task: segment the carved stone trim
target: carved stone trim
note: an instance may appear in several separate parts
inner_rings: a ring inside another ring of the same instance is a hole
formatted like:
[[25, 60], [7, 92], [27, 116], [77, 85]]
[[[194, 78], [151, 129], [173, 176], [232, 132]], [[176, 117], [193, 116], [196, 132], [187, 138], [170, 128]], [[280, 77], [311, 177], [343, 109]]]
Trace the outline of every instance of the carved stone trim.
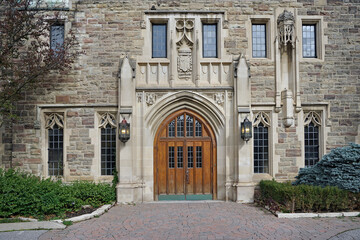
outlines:
[[321, 126], [321, 119], [320, 114], [317, 113], [313, 111], [309, 111], [311, 112], [306, 113], [304, 117], [304, 126], [308, 126], [311, 122], [316, 126]]
[[182, 20], [177, 20], [176, 25], [176, 29], [177, 31], [180, 36], [178, 41], [176, 41], [177, 51], [178, 49], [177, 67], [179, 78], [182, 78], [188, 80], [191, 78], [192, 72], [192, 51], [194, 43], [192, 39], [192, 32], [194, 28], [194, 22], [193, 20], [189, 20], [181, 19]]
[[223, 104], [225, 100], [225, 98], [224, 93], [215, 93], [214, 95], [214, 99], [217, 104], [219, 105], [223, 105]]
[[283, 10], [285, 11], [281, 14], [280, 14], [277, 20], [278, 28], [279, 47], [283, 47], [282, 46], [286, 47], [287, 44], [291, 44], [293, 48], [295, 45], [295, 35], [294, 37], [295, 29], [295, 20], [294, 15], [290, 12], [286, 10]]
[[265, 124], [264, 125], [264, 126], [269, 127], [271, 126], [270, 118], [268, 114], [264, 112], [260, 112], [256, 113], [254, 117], [253, 126], [256, 127], [261, 123]]
[[114, 115], [108, 112], [105, 113], [101, 115], [99, 128], [107, 128], [105, 127], [109, 124], [112, 128], [116, 128], [117, 127], [116, 124], [116, 119]]
[[146, 93], [145, 98], [145, 102], [146, 100], [147, 105], [153, 105], [156, 101], [156, 94], [154, 93]]
[[136, 96], [138, 102], [142, 102], [143, 97], [143, 93], [141, 92], [139, 93], [137, 93]]
[[52, 128], [56, 125], [55, 124], [60, 128], [64, 128], [64, 124], [63, 123], [64, 119], [63, 115], [56, 113], [52, 113], [50, 114], [45, 116], [46, 120], [46, 124], [45, 128], [48, 129], [54, 129]]

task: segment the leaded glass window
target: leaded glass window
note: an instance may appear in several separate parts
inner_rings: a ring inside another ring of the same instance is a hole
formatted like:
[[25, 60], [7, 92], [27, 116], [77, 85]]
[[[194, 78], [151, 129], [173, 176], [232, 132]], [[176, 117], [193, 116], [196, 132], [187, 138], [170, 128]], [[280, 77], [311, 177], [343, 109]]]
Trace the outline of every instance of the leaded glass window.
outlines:
[[265, 58], [267, 57], [266, 50], [266, 24], [253, 24], [252, 27], [252, 56], [255, 58]]
[[200, 146], [196, 146], [196, 166], [197, 168], [201, 168], [202, 166], [202, 147]]
[[116, 169], [116, 128], [114, 128], [109, 124], [108, 124], [103, 128], [101, 128], [101, 175], [113, 175], [113, 173]]
[[177, 137], [183, 137], [184, 135], [184, 115], [181, 115], [177, 117]]
[[182, 146], [178, 146], [177, 149], [177, 167], [179, 168], [183, 168], [183, 148]]
[[57, 51], [61, 50], [64, 43], [64, 25], [52, 25], [50, 31], [51, 31], [50, 36], [50, 48], [55, 51]]
[[166, 58], [167, 56], [167, 25], [165, 24], [153, 24], [152, 27], [152, 57], [155, 58]]
[[202, 135], [202, 124], [198, 121], [196, 119], [195, 124], [195, 136], [197, 137], [201, 137]]
[[315, 58], [317, 57], [316, 52], [316, 24], [307, 24], [302, 26], [302, 47], [303, 57], [306, 58]]
[[62, 176], [63, 174], [63, 129], [61, 128], [56, 124], [55, 124], [52, 129], [48, 129], [48, 174], [51, 176]]
[[175, 158], [174, 147], [172, 146], [169, 147], [168, 156], [168, 162], [169, 168], [175, 168]]
[[206, 58], [216, 58], [217, 56], [217, 24], [204, 24], [203, 27], [203, 57]]
[[194, 121], [193, 117], [187, 115], [186, 118], [186, 135], [187, 137], [194, 136]]
[[255, 127], [254, 128], [254, 173], [269, 173], [269, 158], [268, 139], [268, 127], [266, 126], [261, 122]]
[[317, 126], [312, 122], [311, 122], [306, 126], [304, 127], [305, 139], [305, 167], [309, 167], [315, 165], [319, 160], [319, 127]]
[[187, 152], [188, 158], [188, 168], [193, 168], [193, 162], [194, 164], [193, 155], [193, 148], [192, 146], [188, 146]]
[[171, 137], [175, 137], [175, 120], [173, 120], [173, 122], [172, 120], [168, 126], [168, 136]]

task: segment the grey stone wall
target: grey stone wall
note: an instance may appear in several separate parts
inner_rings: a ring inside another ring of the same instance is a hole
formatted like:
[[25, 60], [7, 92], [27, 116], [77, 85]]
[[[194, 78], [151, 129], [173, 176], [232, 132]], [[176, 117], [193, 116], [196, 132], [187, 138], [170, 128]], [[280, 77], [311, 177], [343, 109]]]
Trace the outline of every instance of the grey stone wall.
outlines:
[[[41, 134], [40, 129], [34, 129], [34, 123], [37, 119], [36, 104], [117, 104], [119, 60], [126, 53], [133, 59], [142, 54], [143, 41], [141, 31], [142, 11], [149, 10], [156, 1], [139, 1], [82, 0], [73, 3], [73, 9], [66, 13], [79, 42], [79, 50], [85, 51], [77, 60], [72, 71], [66, 75], [53, 75], [46, 79], [41, 87], [25, 92], [23, 99], [19, 101], [17, 109], [20, 119], [2, 133], [2, 143], [4, 147], [1, 165], [9, 167], [11, 158], [12, 166], [19, 166], [39, 175], [42, 171]], [[301, 102], [312, 104], [320, 102], [330, 103], [330, 130], [327, 140], [327, 150], [355, 141], [357, 135], [360, 116], [360, 62], [359, 3], [355, 1], [326, 0], [272, 1], [210, 1], [203, 1], [157, 1], [155, 7], [159, 10], [222, 10], [226, 12], [229, 26], [229, 36], [225, 40], [223, 48], [236, 59], [241, 53], [245, 53], [251, 43], [245, 24], [249, 15], [273, 15], [276, 7], [296, 8], [300, 16], [322, 16], [327, 25], [324, 35], [329, 40], [325, 47], [325, 60], [321, 61], [300, 63]], [[94, 149], [98, 146], [92, 141], [88, 130], [95, 127], [95, 109], [72, 108], [65, 112], [66, 131], [69, 136], [69, 146], [64, 160], [68, 162], [71, 176], [91, 176], [91, 165], [94, 160]], [[278, 137], [274, 151], [280, 157], [278, 179], [291, 179], [298, 171], [295, 158], [300, 157], [302, 144], [296, 127], [285, 128], [281, 125], [273, 126]], [[273, 59], [258, 61], [250, 60], [252, 104], [275, 103], [275, 64]], [[281, 113], [278, 117], [280, 123], [282, 117]]]

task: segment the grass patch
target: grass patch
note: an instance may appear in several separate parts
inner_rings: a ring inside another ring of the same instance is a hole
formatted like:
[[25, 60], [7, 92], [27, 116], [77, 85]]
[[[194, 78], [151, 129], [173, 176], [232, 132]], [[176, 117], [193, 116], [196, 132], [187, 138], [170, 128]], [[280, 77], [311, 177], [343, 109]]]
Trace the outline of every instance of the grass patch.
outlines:
[[10, 223], [25, 222], [29, 222], [31, 221], [24, 220], [17, 218], [0, 218], [0, 223]]
[[65, 226], [69, 226], [73, 225], [73, 222], [71, 221], [63, 221], [63, 223]]

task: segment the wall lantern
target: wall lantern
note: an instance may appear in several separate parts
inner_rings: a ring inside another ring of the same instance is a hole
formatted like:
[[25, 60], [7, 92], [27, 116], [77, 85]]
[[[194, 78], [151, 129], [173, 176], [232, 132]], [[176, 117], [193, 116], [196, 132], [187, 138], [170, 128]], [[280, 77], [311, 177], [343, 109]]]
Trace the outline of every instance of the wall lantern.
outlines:
[[121, 142], [126, 143], [130, 138], [130, 123], [127, 123], [126, 119], [124, 118], [120, 124], [119, 122], [119, 138]]
[[247, 118], [247, 116], [241, 124], [241, 137], [243, 140], [247, 142], [252, 136], [252, 122], [250, 122]]

